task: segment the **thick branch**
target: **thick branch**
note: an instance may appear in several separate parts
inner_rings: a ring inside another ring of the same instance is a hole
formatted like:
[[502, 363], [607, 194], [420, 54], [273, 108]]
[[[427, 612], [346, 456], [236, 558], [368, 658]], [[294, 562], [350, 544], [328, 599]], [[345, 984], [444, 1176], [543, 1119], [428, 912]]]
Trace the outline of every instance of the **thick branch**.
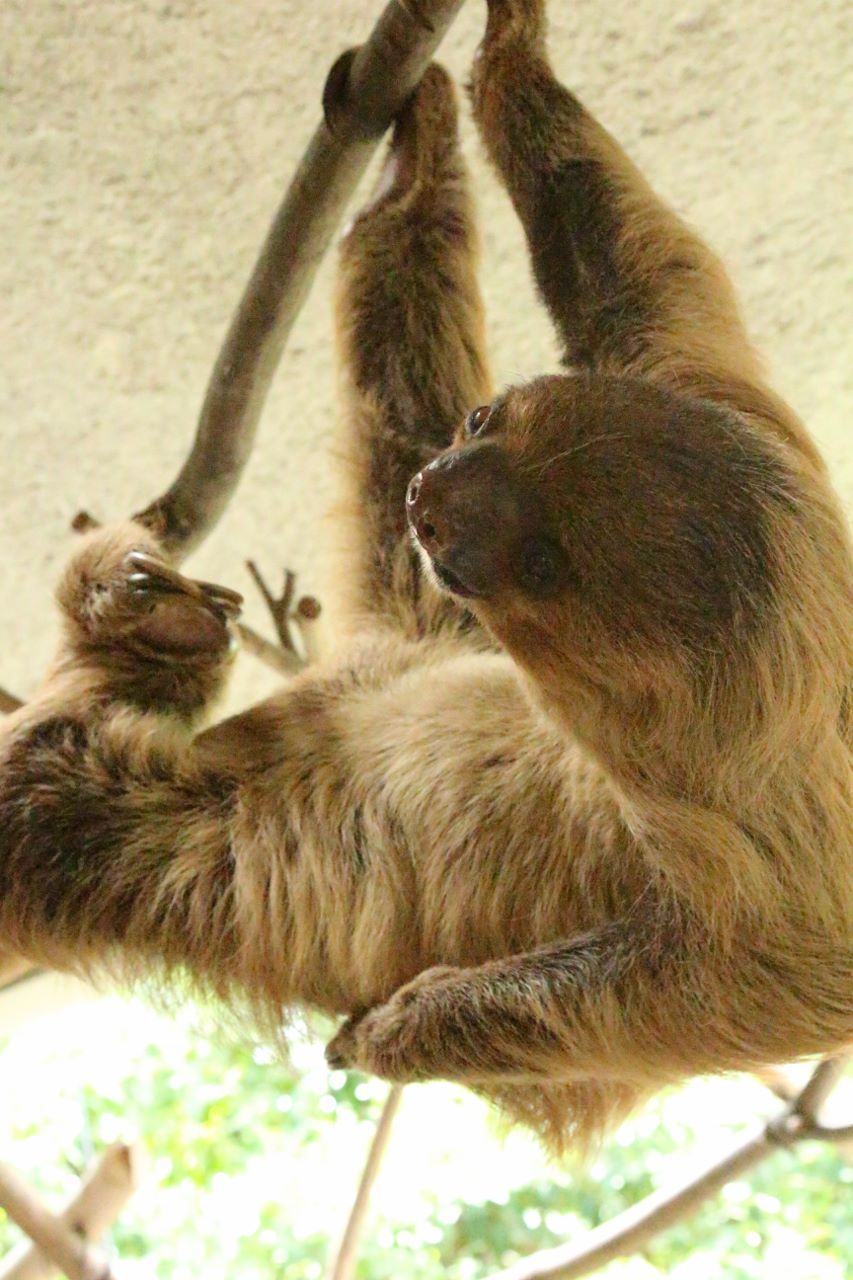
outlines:
[[14, 1170], [5, 1165], [0, 1165], [0, 1205], [57, 1269], [71, 1280], [114, 1280], [113, 1272], [102, 1256], [89, 1249], [83, 1240], [46, 1209], [38, 1198]]
[[[273, 594], [255, 562], [248, 559], [246, 565], [269, 611], [283, 653], [300, 667], [317, 656], [312, 648], [314, 638], [313, 625], [320, 616], [321, 608], [319, 602], [312, 596], [296, 597], [296, 576], [291, 570], [285, 570], [282, 594], [278, 597]], [[297, 644], [297, 635], [302, 644]]]
[[[104, 1152], [58, 1219], [65, 1229], [90, 1243], [98, 1240], [105, 1234], [137, 1187], [139, 1179], [140, 1155], [136, 1148], [116, 1143]], [[0, 1266], [0, 1280], [43, 1280], [55, 1272], [52, 1263], [35, 1246], [25, 1245]]]
[[846, 1062], [845, 1055], [832, 1058], [828, 1058], [819, 1063], [798, 1095], [793, 1105], [793, 1114], [801, 1118], [809, 1127], [818, 1127], [819, 1113], [824, 1103], [844, 1073]]
[[816, 1067], [802, 1090], [785, 1111], [751, 1136], [677, 1186], [656, 1192], [586, 1234], [579, 1244], [572, 1243], [541, 1251], [493, 1276], [490, 1280], [572, 1280], [589, 1274], [613, 1260], [638, 1251], [659, 1233], [687, 1217], [731, 1180], [742, 1175], [782, 1147], [789, 1147], [804, 1139], [843, 1141], [850, 1135], [851, 1126], [826, 1127], [816, 1120], [817, 1111], [839, 1079], [843, 1064], [843, 1059], [827, 1059]]
[[344, 210], [382, 134], [417, 83], [441, 39], [460, 8], [463, 0], [390, 0], [370, 36], [349, 65], [341, 109], [335, 112], [333, 131], [325, 121], [319, 125], [279, 209], [220, 352], [207, 391], [191, 453], [170, 489], [142, 512], [140, 518], [159, 535], [175, 559], [185, 556], [205, 538], [225, 510], [249, 457], [262, 407], [286, 340]]

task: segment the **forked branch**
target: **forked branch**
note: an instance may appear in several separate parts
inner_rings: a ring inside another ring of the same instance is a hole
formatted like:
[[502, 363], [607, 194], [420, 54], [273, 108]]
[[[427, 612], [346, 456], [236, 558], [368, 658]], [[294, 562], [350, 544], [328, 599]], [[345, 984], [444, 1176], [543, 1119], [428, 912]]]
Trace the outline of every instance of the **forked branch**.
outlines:
[[48, 1260], [70, 1280], [115, 1280], [114, 1274], [103, 1256], [89, 1247], [83, 1238], [47, 1210], [39, 1199], [13, 1169], [0, 1163], [0, 1204], [9, 1216], [31, 1240]]
[[818, 1117], [819, 1110], [840, 1077], [845, 1065], [843, 1058], [825, 1059], [817, 1065], [803, 1088], [784, 1111], [746, 1139], [740, 1141], [730, 1150], [675, 1187], [655, 1192], [615, 1217], [590, 1231], [580, 1241], [541, 1251], [492, 1276], [490, 1280], [574, 1280], [592, 1273], [611, 1261], [637, 1252], [655, 1236], [690, 1215], [728, 1183], [782, 1148], [786, 1148], [806, 1139], [845, 1141], [853, 1134], [853, 1125], [829, 1126], [822, 1124]]
[[[58, 1230], [64, 1230], [69, 1240], [69, 1247], [78, 1248], [78, 1242], [90, 1247], [104, 1236], [138, 1186], [140, 1174], [141, 1154], [137, 1148], [123, 1144], [115, 1144], [105, 1151], [81, 1184], [72, 1200], [55, 1220]], [[0, 1267], [0, 1280], [45, 1280], [56, 1271], [52, 1260], [33, 1245], [24, 1245], [20, 1250], [4, 1259]], [[111, 1273], [102, 1269], [103, 1278]], [[98, 1265], [105, 1266], [102, 1259]]]
[[334, 114], [318, 126], [277, 213], [217, 359], [206, 394], [190, 455], [170, 488], [138, 516], [160, 537], [176, 561], [193, 551], [221, 517], [248, 461], [263, 405], [289, 333], [347, 204], [381, 137], [421, 77], [443, 35], [461, 7], [463, 0], [390, 0], [367, 41], [349, 61], [336, 63], [336, 69], [346, 67], [346, 77], [338, 81]]

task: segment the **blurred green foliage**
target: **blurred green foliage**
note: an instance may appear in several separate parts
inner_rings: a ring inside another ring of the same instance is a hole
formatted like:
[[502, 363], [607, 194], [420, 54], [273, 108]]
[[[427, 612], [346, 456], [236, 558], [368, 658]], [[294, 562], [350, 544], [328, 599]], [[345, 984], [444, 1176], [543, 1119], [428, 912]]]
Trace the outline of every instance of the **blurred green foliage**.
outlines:
[[[122, 1216], [108, 1243], [122, 1259], [121, 1276], [163, 1280], [318, 1280], [345, 1219], [385, 1089], [377, 1082], [325, 1069], [318, 1047], [297, 1036], [289, 1066], [268, 1047], [243, 1044], [189, 1013], [161, 1019], [139, 1004], [109, 1000], [53, 1018], [38, 1034], [20, 1033], [0, 1052], [1, 1150], [56, 1204], [71, 1195], [77, 1175], [106, 1144], [138, 1132], [152, 1162], [145, 1185]], [[698, 1082], [657, 1102], [616, 1136], [588, 1168], [554, 1167], [522, 1133], [499, 1139], [483, 1104], [444, 1085], [407, 1089], [362, 1248], [359, 1276], [367, 1280], [476, 1280], [539, 1248], [575, 1237], [678, 1176], [779, 1106], [753, 1081]], [[655, 1240], [641, 1256], [613, 1264], [602, 1273], [611, 1280], [717, 1280], [774, 1280], [782, 1274], [801, 1280], [845, 1280], [853, 1254], [853, 1165], [830, 1147], [807, 1143], [793, 1153], [781, 1152], [744, 1182], [735, 1182], [697, 1215]], [[0, 1212], [0, 1254], [16, 1241], [16, 1232]], [[853, 1081], [844, 1081], [841, 1089], [853, 1106]]]

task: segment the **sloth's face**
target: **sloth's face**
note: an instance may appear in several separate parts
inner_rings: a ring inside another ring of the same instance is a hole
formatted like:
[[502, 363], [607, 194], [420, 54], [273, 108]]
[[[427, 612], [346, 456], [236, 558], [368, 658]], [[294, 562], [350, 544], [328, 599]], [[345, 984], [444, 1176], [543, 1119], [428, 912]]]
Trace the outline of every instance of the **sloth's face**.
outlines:
[[410, 528], [440, 587], [464, 601], [509, 646], [524, 632], [535, 644], [547, 631], [550, 647], [648, 643], [705, 648], [719, 644], [726, 633], [751, 624], [774, 590], [769, 526], [774, 503], [790, 500], [785, 469], [767, 445], [733, 414], [703, 401], [688, 402], [640, 381], [594, 377], [546, 377], [512, 390], [468, 415], [453, 444], [412, 480], [405, 500]]

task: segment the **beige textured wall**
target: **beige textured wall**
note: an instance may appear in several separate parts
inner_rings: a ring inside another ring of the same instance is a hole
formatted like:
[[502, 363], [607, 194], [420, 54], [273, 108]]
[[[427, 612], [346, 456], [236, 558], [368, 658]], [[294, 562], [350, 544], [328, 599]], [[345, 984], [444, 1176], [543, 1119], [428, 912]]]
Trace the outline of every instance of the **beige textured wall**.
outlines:
[[[281, 190], [313, 128], [324, 72], [338, 50], [365, 34], [382, 0], [172, 0], [0, 0], [0, 293], [0, 426], [4, 455], [0, 532], [2, 661], [0, 683], [26, 693], [49, 656], [52, 632], [49, 584], [70, 543], [68, 519], [81, 504], [106, 517], [126, 514], [164, 488], [183, 456], [219, 339]], [[723, 253], [740, 289], [749, 322], [782, 390], [810, 422], [849, 502], [853, 500], [853, 435], [849, 426], [851, 284], [845, 261], [850, 237], [850, 25], [846, 0], [741, 0], [735, 5], [716, 0], [552, 0], [552, 51], [560, 72], [625, 144], [656, 185]], [[251, 554], [272, 571], [285, 562], [303, 572], [306, 589], [315, 583], [331, 464], [327, 450], [335, 416], [328, 268], [318, 283], [284, 360], [252, 464], [231, 513], [192, 564], [200, 572], [246, 588], [242, 559]], [[485, 242], [485, 278], [496, 377], [504, 382], [554, 365], [553, 346], [532, 294], [518, 234], [505, 199], [477, 158], [476, 177]], [[470, 0], [442, 55], [462, 78], [482, 25], [484, 5]]]

